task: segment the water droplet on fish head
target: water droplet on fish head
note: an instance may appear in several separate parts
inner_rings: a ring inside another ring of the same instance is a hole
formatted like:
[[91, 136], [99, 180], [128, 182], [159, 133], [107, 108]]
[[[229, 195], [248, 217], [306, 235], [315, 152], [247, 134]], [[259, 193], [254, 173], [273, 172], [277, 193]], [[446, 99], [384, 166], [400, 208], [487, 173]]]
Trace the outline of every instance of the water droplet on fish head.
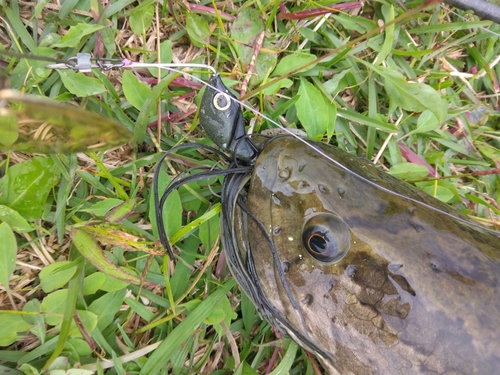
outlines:
[[307, 306], [311, 305], [311, 302], [312, 304], [314, 297], [313, 299], [313, 295], [309, 294], [307, 294], [301, 301], [301, 303]]
[[303, 190], [309, 187], [311, 185], [306, 181], [300, 181], [298, 186], [298, 190]]
[[408, 224], [414, 228], [417, 233], [422, 231], [423, 229], [424, 231], [424, 227], [413, 219], [414, 218], [410, 218], [408, 221]]
[[388, 265], [388, 270], [392, 273], [396, 273], [399, 269], [403, 267], [403, 264], [396, 263], [392, 263]]
[[355, 265], [351, 265], [353, 264], [347, 266], [345, 271], [345, 275], [351, 278], [353, 278], [355, 275], [358, 269], [359, 268]]
[[340, 198], [343, 198], [344, 194], [345, 196], [346, 191], [345, 187], [338, 187], [337, 190], [338, 193]]
[[290, 172], [288, 168], [284, 168], [279, 170], [278, 175], [281, 179], [285, 180], [289, 178], [290, 176]]
[[330, 193], [330, 190], [326, 185], [322, 184], [318, 184], [318, 191], [321, 193], [326, 194]]
[[327, 284], [326, 288], [328, 292], [330, 292], [336, 284], [336, 281], [333, 279], [331, 279]]
[[429, 265], [432, 270], [436, 272], [441, 272], [442, 270], [442, 266], [440, 261], [434, 258], [429, 261]]
[[282, 264], [283, 272], [286, 273], [289, 271], [291, 264], [291, 262], [287, 260], [283, 261]]
[[282, 204], [281, 203], [280, 199], [276, 196], [277, 195], [273, 193], [272, 195], [271, 193], [271, 197], [274, 203], [274, 204], [278, 205]]

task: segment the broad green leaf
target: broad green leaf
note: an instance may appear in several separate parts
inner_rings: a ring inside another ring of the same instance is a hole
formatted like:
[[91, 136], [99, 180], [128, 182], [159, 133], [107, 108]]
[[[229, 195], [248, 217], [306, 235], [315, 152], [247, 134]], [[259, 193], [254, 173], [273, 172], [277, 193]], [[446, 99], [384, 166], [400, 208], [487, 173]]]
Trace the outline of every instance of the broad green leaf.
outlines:
[[58, 74], [59, 74], [64, 85], [71, 93], [79, 97], [84, 97], [97, 95], [102, 93], [106, 91], [105, 87], [98, 79], [91, 77], [79, 72], [75, 72], [71, 70], [58, 70]]
[[146, 100], [151, 93], [151, 90], [147, 84], [139, 81], [137, 77], [129, 70], [123, 72], [122, 82], [124, 94], [129, 103], [137, 109], [141, 110]]
[[277, 93], [280, 89], [285, 88], [289, 88], [292, 86], [293, 82], [289, 79], [285, 78], [269, 86], [262, 90], [263, 93], [267, 95], [273, 95]]
[[61, 41], [53, 45], [55, 47], [60, 47], [58, 48], [67, 47], [76, 47], [84, 36], [95, 33], [96, 31], [100, 30], [105, 27], [101, 25], [92, 24], [80, 23], [75, 26], [72, 26], [66, 35], [61, 38]]
[[8, 224], [14, 232], [21, 233], [25, 233], [33, 231], [34, 229], [27, 221], [24, 217], [23, 217], [16, 211], [4, 205], [0, 205], [0, 222], [4, 222]]
[[258, 42], [263, 43], [260, 47], [259, 51], [254, 62], [251, 84], [259, 84], [266, 76], [276, 63], [277, 58], [277, 54], [269, 51], [273, 49], [273, 45], [265, 39], [259, 40], [266, 27], [261, 13], [256, 9], [245, 7], [237, 14], [236, 18], [231, 27], [230, 32], [230, 36], [235, 41], [233, 44], [239, 59], [243, 65], [243, 69], [247, 69], [252, 61], [255, 57], [255, 50]]
[[129, 272], [119, 267], [108, 258], [104, 253], [104, 252], [90, 236], [81, 229], [74, 229], [71, 234], [75, 246], [80, 253], [87, 261], [98, 269], [106, 274], [122, 281], [128, 282], [132, 284], [138, 285], [142, 284], [140, 278]]
[[129, 17], [130, 26], [134, 34], [139, 35], [143, 34], [151, 27], [152, 21], [154, 14], [154, 7], [155, 6], [151, 5], [146, 7], [142, 7], [132, 11]]
[[348, 84], [346, 83], [341, 84], [341, 82], [345, 82], [345, 78], [344, 80], [345, 75], [349, 73], [349, 69], [348, 71], [347, 69], [342, 71], [337, 74], [331, 79], [323, 83], [323, 86], [326, 91], [331, 94], [334, 95], [338, 93], [341, 90]]
[[326, 101], [322, 93], [312, 84], [301, 77], [301, 83], [298, 92], [299, 98], [295, 104], [297, 112], [297, 116], [309, 137], [313, 137], [324, 134], [327, 130], [328, 125], [330, 121], [330, 115]]
[[[76, 352], [79, 357], [85, 356], [89, 356], [93, 353], [92, 349], [86, 341], [82, 339], [78, 338], [72, 338], [68, 340], [68, 343], [72, 345], [72, 347], [74, 347]], [[93, 375], [95, 372], [91, 371], [89, 375]]]
[[16, 241], [15, 236], [11, 228], [7, 223], [4, 222], [0, 224], [0, 283], [6, 290], [10, 296], [9, 280], [16, 267], [17, 244]]
[[42, 344], [46, 342], [47, 326], [45, 323], [44, 316], [42, 312], [40, 301], [37, 299], [32, 299], [24, 305], [22, 311], [28, 313], [36, 313], [34, 314], [26, 314], [23, 319], [28, 323], [33, 325], [29, 331], [36, 335]]
[[[81, 284], [83, 280], [84, 272], [84, 262], [80, 260], [81, 261], [75, 262], [77, 270], [69, 282], [65, 300], [64, 303], [63, 315], [59, 329], [58, 341], [55, 348], [45, 365], [48, 366], [61, 354], [65, 347], [70, 334], [72, 325], [76, 330], [77, 334], [79, 332], [75, 320], [75, 316], [77, 300], [80, 293]], [[43, 307], [43, 301], [42, 303], [42, 309]]]
[[417, 123], [417, 128], [405, 134], [403, 139], [412, 134], [420, 134], [429, 132], [439, 128], [440, 125], [435, 115], [429, 110], [425, 110], [418, 116]]
[[255, 43], [261, 32], [263, 32], [265, 27], [262, 15], [257, 9], [253, 9], [249, 7], [245, 7], [242, 11], [238, 13], [235, 20], [232, 25], [230, 32], [231, 37], [236, 41], [235, 46], [238, 56], [244, 64], [249, 64], [251, 61], [254, 54], [254, 50], [252, 47]]
[[10, 146], [16, 142], [19, 136], [19, 132], [18, 123], [16, 116], [12, 115], [0, 115], [0, 150], [4, 146]]
[[[307, 64], [317, 59], [317, 56], [310, 54], [302, 52], [299, 52], [286, 56], [280, 60], [272, 74], [272, 76], [280, 76], [286, 74]], [[300, 72], [304, 72], [310, 70], [317, 64], [313, 64], [301, 70]]]
[[93, 204], [91, 207], [80, 210], [83, 212], [88, 212], [98, 217], [104, 217], [110, 210], [124, 202], [122, 200], [115, 198], [108, 198]]
[[84, 295], [88, 295], [95, 294], [103, 285], [106, 279], [106, 275], [101, 272], [96, 272], [84, 278], [82, 290], [82, 294]]
[[439, 127], [439, 122], [435, 115], [429, 110], [424, 110], [420, 115], [417, 121], [417, 129], [416, 129], [410, 133], [423, 133], [434, 130], [435, 129]]
[[326, 134], [328, 138], [329, 141], [331, 137], [332, 137], [334, 132], [337, 115], [337, 108], [335, 104], [331, 102], [327, 99], [325, 99], [326, 104], [326, 108], [328, 111], [328, 121], [326, 130]]
[[394, 104], [408, 111], [418, 112], [422, 112], [429, 109], [436, 117], [440, 123], [445, 122], [447, 111], [447, 102], [443, 100], [438, 92], [430, 86], [423, 83], [415, 82], [408, 82], [404, 79], [403, 75], [398, 72], [388, 68], [381, 67], [377, 67], [377, 71], [385, 78], [385, 88], [390, 98]]
[[51, 159], [43, 157], [33, 157], [31, 160], [12, 166], [4, 177], [0, 179], [0, 204], [5, 205], [18, 212], [28, 221], [40, 219], [42, 211], [46, 202], [48, 194], [55, 184], [59, 181], [60, 177], [58, 170], [54, 167], [54, 163]]
[[236, 319], [237, 315], [226, 296], [220, 298], [219, 302], [214, 308], [204, 322], [208, 324], [213, 325], [219, 335], [221, 336], [225, 333], [220, 323], [224, 322], [229, 327], [231, 323], [231, 320]]
[[14, 343], [18, 338], [18, 333], [23, 332], [23, 333], [30, 329], [32, 325], [26, 322], [23, 318], [21, 314], [9, 314], [0, 312], [0, 321], [2, 322], [0, 325], [0, 347], [6, 347]]
[[440, 200], [446, 203], [447, 202], [451, 200], [454, 196], [453, 192], [446, 188], [447, 187], [440, 186], [438, 185], [437, 187], [431, 186], [427, 186], [421, 189], [423, 190], [430, 195], [435, 197]]
[[[158, 61], [162, 63], [171, 63], [173, 58], [173, 51], [172, 49], [173, 45], [172, 41], [168, 40], [163, 40], [160, 45], [160, 58], [158, 59], [156, 55], [155, 61]], [[155, 77], [158, 78], [158, 68], [148, 68], [149, 72]], [[163, 78], [172, 73], [169, 71], [164, 69], [160, 69], [160, 76]]]
[[59, 261], [61, 262], [54, 263], [44, 267], [39, 275], [42, 288], [45, 293], [49, 293], [66, 285], [76, 272], [77, 267], [73, 262], [67, 261]]
[[186, 28], [191, 41], [195, 46], [200, 47], [204, 47], [209, 44], [209, 40], [211, 33], [207, 22], [202, 16], [191, 13], [189, 13], [186, 18]]
[[255, 370], [245, 361], [243, 362], [242, 362], [240, 367], [233, 373], [236, 375], [259, 375], [259, 373]]
[[[99, 318], [98, 314], [88, 310], [75, 310], [83, 326], [88, 333], [90, 333], [97, 327], [99, 322]], [[72, 319], [68, 338], [69, 337], [74, 337], [78, 338], [83, 337], [74, 319]]]
[[426, 177], [429, 173], [427, 167], [419, 164], [411, 163], [401, 163], [394, 166], [389, 169], [388, 173], [399, 178], [403, 180], [417, 180]]
[[105, 274], [106, 278], [100, 288], [102, 290], [108, 292], [112, 292], [117, 291], [123, 289], [127, 287], [129, 283], [125, 281], [119, 280], [115, 278]]
[[173, 57], [173, 51], [172, 49], [173, 45], [172, 41], [168, 40], [165, 40], [161, 42], [160, 47], [160, 57], [159, 61], [162, 63], [169, 63], [172, 61]]
[[47, 295], [43, 300], [41, 304], [42, 311], [45, 313], [45, 319], [46, 323], [52, 326], [56, 326], [57, 324], [61, 323], [66, 306], [66, 302], [68, 298], [68, 289], [61, 289], [53, 292]]
[[323, 40], [321, 34], [316, 31], [313, 30], [306, 27], [299, 27], [298, 31], [304, 38], [316, 44], [321, 44]]

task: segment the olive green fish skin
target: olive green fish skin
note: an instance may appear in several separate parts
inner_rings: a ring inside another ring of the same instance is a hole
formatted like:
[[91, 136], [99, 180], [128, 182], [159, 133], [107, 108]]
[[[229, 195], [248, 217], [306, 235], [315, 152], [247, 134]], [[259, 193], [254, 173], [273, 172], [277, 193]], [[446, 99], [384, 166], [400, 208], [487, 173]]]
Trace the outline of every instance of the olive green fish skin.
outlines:
[[[295, 138], [281, 137], [271, 140], [257, 159], [249, 188], [247, 208], [265, 227], [274, 244], [292, 294], [303, 317], [294, 309], [281, 281], [267, 241], [255, 224], [249, 223], [246, 237], [260, 284], [268, 301], [290, 325], [285, 330], [305, 348], [320, 347], [323, 354], [318, 357], [330, 374], [491, 374], [500, 372], [500, 240], [496, 235], [458, 221], [451, 217], [378, 189], [339, 167]], [[464, 216], [443, 203], [380, 171], [370, 164], [333, 147], [314, 142], [321, 150], [351, 170], [399, 193], [417, 199], [460, 217]], [[331, 264], [315, 260], [303, 245], [301, 235], [313, 218], [325, 224], [335, 238], [347, 240], [349, 249], [343, 258]], [[241, 256], [246, 257], [242, 245]]]

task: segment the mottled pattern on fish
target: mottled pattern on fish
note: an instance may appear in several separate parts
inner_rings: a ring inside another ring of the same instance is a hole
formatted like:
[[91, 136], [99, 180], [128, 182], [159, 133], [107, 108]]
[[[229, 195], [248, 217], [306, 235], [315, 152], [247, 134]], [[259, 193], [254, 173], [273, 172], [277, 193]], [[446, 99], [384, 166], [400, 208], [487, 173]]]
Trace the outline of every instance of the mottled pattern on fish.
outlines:
[[[226, 232], [225, 245], [233, 274], [267, 320], [318, 355], [326, 369], [332, 374], [494, 374], [500, 370], [500, 239], [494, 234], [456, 220], [451, 217], [378, 189], [339, 167], [295, 138], [279, 137], [270, 142], [257, 159], [249, 187], [246, 208], [262, 225], [262, 229], [238, 207], [233, 207], [232, 240], [228, 241]], [[336, 148], [314, 142], [317, 147], [354, 172], [396, 192], [419, 200], [463, 218], [467, 218], [443, 203], [379, 170], [368, 162], [354, 157]], [[333, 248], [333, 262], [321, 262], [312, 257], [303, 244], [304, 231], [339, 244]], [[285, 290], [276, 265], [277, 259], [280, 263], [293, 300]], [[270, 253], [269, 237], [276, 248], [277, 258]]]

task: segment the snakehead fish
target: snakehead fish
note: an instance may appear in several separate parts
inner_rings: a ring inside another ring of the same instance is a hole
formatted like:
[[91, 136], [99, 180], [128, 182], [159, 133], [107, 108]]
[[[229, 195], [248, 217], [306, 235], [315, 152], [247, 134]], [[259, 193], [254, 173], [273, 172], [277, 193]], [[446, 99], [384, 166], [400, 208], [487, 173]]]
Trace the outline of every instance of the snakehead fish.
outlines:
[[[222, 196], [223, 211], [221, 217], [224, 247], [233, 275], [264, 317], [277, 329], [289, 335], [304, 348], [316, 354], [329, 374], [492, 374], [500, 372], [500, 239], [497, 234], [470, 222], [466, 216], [419, 190], [379, 170], [369, 163], [332, 146], [311, 142], [315, 150], [296, 138], [287, 136], [275, 138], [264, 144], [250, 174], [236, 173], [225, 177]], [[207, 88], [203, 102], [212, 101], [219, 92]], [[227, 135], [234, 134], [234, 121], [223, 122]], [[200, 119], [205, 129], [211, 125], [203, 116], [211, 116], [210, 111], [201, 112]], [[229, 135], [223, 142], [227, 145], [233, 141]], [[238, 157], [237, 146], [230, 149]], [[235, 118], [225, 114], [218, 119]]]

